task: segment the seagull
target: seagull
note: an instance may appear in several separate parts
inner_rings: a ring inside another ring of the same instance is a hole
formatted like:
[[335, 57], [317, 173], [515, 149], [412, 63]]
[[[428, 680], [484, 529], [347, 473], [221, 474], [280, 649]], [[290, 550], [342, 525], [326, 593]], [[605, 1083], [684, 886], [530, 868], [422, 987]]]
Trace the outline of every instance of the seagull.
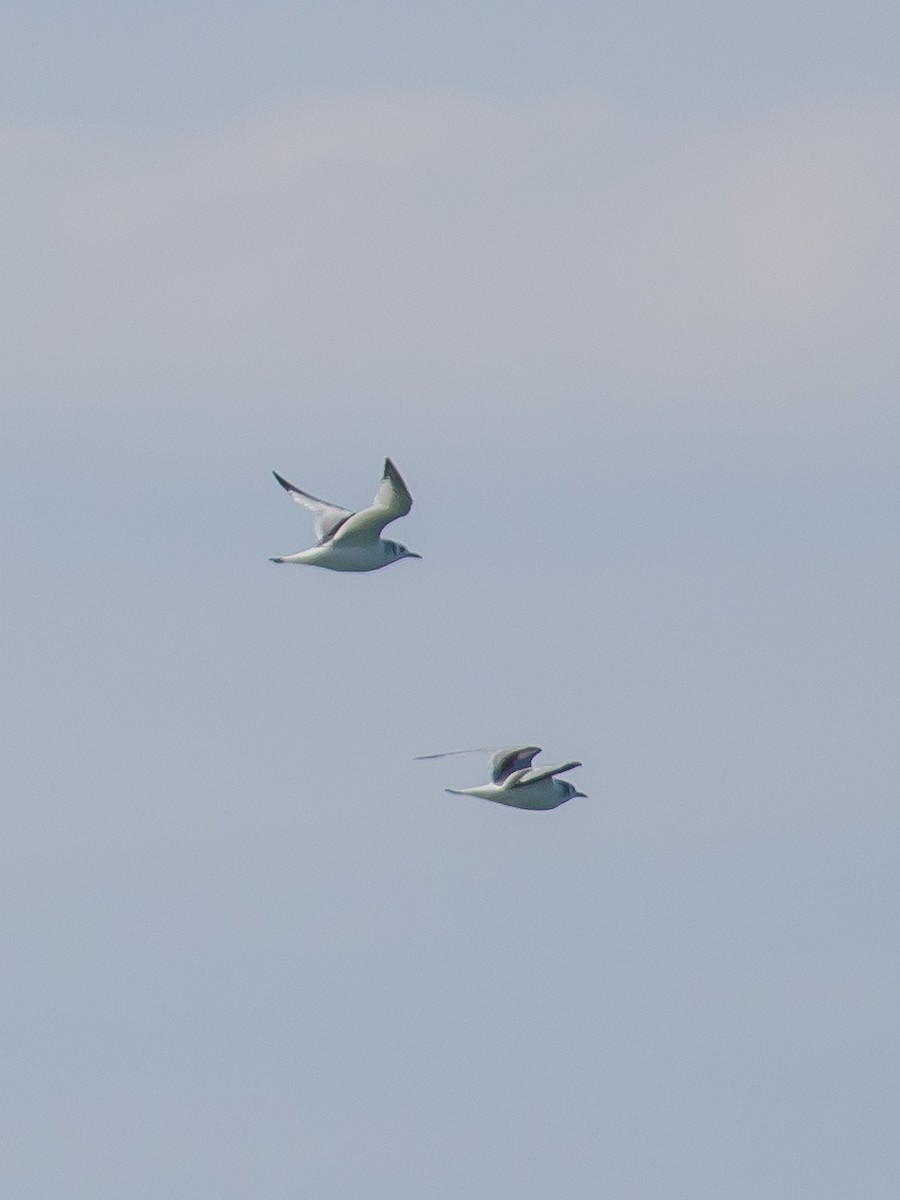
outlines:
[[[504, 748], [493, 754], [490, 764], [491, 782], [474, 787], [463, 789], [445, 789], [449, 794], [474, 796], [517, 808], [531, 810], [551, 810], [576, 797], [588, 798], [567, 781], [554, 777], [582, 765], [579, 761], [570, 761], [552, 767], [532, 768], [532, 762], [542, 748], [535, 746]], [[469, 753], [475, 751], [453, 751], [443, 754], [420, 756], [420, 759], [442, 758], [454, 754]]]
[[386, 458], [381, 482], [371, 505], [357, 513], [319, 499], [301, 490], [273, 471], [275, 478], [295, 502], [309, 509], [315, 514], [314, 529], [318, 541], [314, 547], [292, 555], [270, 558], [271, 562], [307, 564], [343, 572], [365, 572], [378, 569], [402, 558], [422, 558], [401, 544], [381, 538], [382, 530], [390, 523], [408, 513], [412, 505], [412, 498], [402, 478], [391, 460]]

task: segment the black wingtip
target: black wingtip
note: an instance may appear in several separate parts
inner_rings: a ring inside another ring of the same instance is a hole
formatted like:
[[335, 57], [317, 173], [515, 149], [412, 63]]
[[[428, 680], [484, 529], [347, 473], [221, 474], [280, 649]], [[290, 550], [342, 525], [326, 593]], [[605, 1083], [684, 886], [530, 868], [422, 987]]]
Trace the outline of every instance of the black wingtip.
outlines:
[[273, 469], [272, 473], [275, 478], [282, 487], [288, 492], [296, 490], [292, 484], [276, 472]]

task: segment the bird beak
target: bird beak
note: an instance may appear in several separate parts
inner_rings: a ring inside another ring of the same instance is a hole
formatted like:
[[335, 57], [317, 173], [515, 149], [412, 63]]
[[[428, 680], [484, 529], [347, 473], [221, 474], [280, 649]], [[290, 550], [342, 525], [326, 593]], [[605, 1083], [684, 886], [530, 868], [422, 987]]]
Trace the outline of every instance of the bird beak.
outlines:
[[423, 557], [419, 554], [414, 552], [408, 552], [407, 555], [408, 557], [412, 557], [417, 559], [421, 559]]
[[575, 792], [571, 798], [589, 798], [585, 793]]

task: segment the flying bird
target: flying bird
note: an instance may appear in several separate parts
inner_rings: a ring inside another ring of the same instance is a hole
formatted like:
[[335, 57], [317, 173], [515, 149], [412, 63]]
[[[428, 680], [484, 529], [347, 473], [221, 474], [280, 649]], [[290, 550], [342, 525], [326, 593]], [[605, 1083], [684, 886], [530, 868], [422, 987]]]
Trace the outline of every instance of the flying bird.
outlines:
[[412, 505], [412, 498], [402, 478], [389, 457], [385, 462], [382, 480], [370, 507], [354, 512], [319, 499], [301, 490], [273, 471], [275, 478], [293, 500], [314, 512], [314, 531], [318, 540], [315, 546], [292, 555], [270, 558], [271, 562], [315, 565], [335, 571], [364, 572], [375, 570], [403, 558], [422, 558], [401, 544], [382, 538], [381, 533], [387, 525], [408, 513]]
[[[449, 794], [479, 797], [509, 806], [530, 810], [551, 810], [576, 797], [587, 798], [569, 782], [554, 777], [582, 765], [579, 761], [570, 761], [551, 767], [532, 767], [533, 760], [541, 751], [540, 747], [524, 746], [503, 749], [493, 754], [490, 763], [491, 782], [465, 789], [445, 789]], [[422, 759], [434, 759], [473, 751], [453, 751], [442, 754], [418, 756]]]

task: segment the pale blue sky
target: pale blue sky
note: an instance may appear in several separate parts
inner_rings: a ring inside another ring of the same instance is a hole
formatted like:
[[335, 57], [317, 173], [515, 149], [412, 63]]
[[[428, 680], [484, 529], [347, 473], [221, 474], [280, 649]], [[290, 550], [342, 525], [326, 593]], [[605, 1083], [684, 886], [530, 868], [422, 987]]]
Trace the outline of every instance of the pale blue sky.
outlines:
[[629, 103], [753, 107], [763, 103], [844, 92], [895, 90], [898, 41], [897, 7], [887, 2], [852, 5], [835, 0], [781, 4], [769, 0], [750, 6], [698, 3], [594, 4], [581, 0], [523, 5], [469, 3], [446, 5], [366, 0], [348, 4], [295, 4], [273, 0], [229, 5], [163, 2], [132, 12], [115, 3], [55, 4], [13, 0], [3, 8], [3, 105], [13, 116], [147, 122], [150, 126], [239, 115], [271, 100], [313, 91], [387, 87], [439, 87], [525, 90], [578, 86], [597, 87]]
[[[898, 1172], [897, 951], [897, 333], [900, 90], [895, 5], [799, 5], [286, 6], [157, 5], [150, 9], [8, 5], [0, 27], [4, 317], [2, 437], [4, 730], [0, 1006], [5, 1036], [2, 1192], [17, 1199], [542, 1200], [893, 1200]], [[303, 548], [312, 530], [268, 472], [351, 507], [370, 500], [386, 453], [396, 459], [416, 500], [395, 536], [425, 557], [358, 578], [270, 565], [267, 556]], [[519, 740], [585, 763], [576, 780], [591, 797], [547, 814], [520, 813], [444, 794], [483, 777], [482, 760], [414, 763], [416, 753]]]

